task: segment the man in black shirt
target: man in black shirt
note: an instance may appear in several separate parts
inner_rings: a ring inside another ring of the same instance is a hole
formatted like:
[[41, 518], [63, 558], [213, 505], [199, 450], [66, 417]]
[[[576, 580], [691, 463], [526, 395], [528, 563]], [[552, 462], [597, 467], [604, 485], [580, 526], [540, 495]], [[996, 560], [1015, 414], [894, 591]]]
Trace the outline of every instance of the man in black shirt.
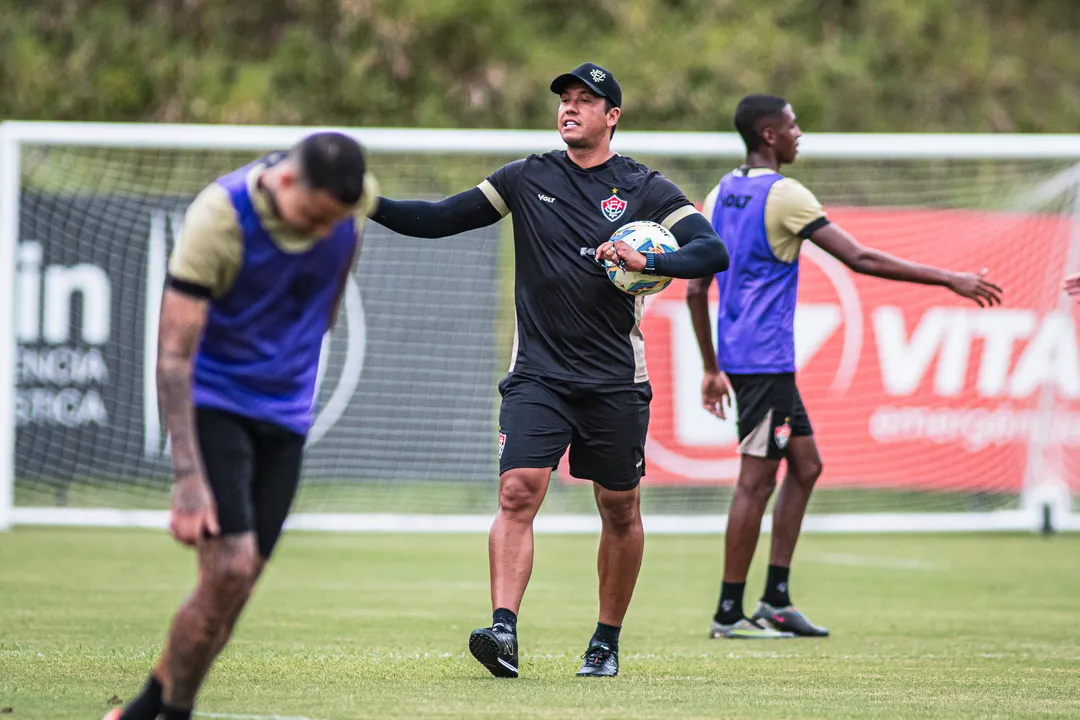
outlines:
[[[495, 223], [507, 214], [514, 214], [516, 335], [510, 372], [501, 383], [499, 507], [489, 538], [493, 624], [470, 634], [470, 651], [495, 677], [518, 677], [517, 614], [533, 565], [533, 520], [546, 493], [551, 472], [569, 446], [571, 474], [594, 482], [595, 499], [602, 522], [598, 562], [600, 593], [599, 621], [578, 675], [613, 676], [618, 672], [618, 637], [640, 568], [644, 540], [639, 504], [651, 391], [644, 361], [644, 341], [640, 328], [643, 299], [622, 293], [607, 279], [602, 260], [621, 262], [630, 270], [680, 278], [708, 277], [727, 268], [727, 250], [708, 222], [677, 187], [659, 173], [611, 151], [610, 142], [621, 113], [621, 89], [610, 71], [588, 62], [554, 80], [549, 88], [559, 96], [558, 129], [568, 149], [529, 157], [505, 165], [473, 189], [438, 202], [380, 200], [372, 220], [402, 234], [423, 237], [443, 237]], [[635, 220], [653, 221], [671, 229], [681, 248], [672, 254], [641, 255], [624, 242], [606, 242], [616, 228]]]

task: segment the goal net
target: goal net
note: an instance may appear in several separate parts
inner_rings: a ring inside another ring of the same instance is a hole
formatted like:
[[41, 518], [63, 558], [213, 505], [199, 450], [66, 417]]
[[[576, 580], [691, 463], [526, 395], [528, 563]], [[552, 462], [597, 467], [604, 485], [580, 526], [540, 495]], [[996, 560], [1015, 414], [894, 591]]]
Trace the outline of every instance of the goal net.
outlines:
[[[862, 243], [917, 261], [974, 272], [984, 267], [1007, 290], [1002, 308], [981, 308], [941, 290], [858, 277], [814, 246], [805, 246], [796, 330], [800, 388], [814, 424], [825, 467], [805, 526], [810, 530], [939, 530], [1080, 527], [1072, 503], [1080, 461], [1080, 361], [1074, 309], [1060, 291], [1061, 277], [1080, 266], [1080, 143], [1073, 138], [808, 135], [800, 161], [790, 169]], [[167, 259], [191, 198], [208, 182], [270, 150], [288, 147], [304, 134], [301, 128], [271, 128], [5, 123], [0, 144], [0, 293], [0, 371], [0, 528], [12, 523], [163, 525], [171, 486], [169, 446], [157, 407], [154, 373], [157, 318]], [[348, 283], [342, 317], [324, 342], [316, 410], [292, 526], [329, 529], [486, 530], [497, 500], [498, 382], [509, 364], [514, 331], [511, 223], [441, 240], [410, 240], [369, 223], [361, 259]], [[685, 285], [678, 283], [646, 302], [643, 325], [654, 398], [642, 502], [648, 525], [656, 531], [721, 531], [738, 466], [734, 420], [718, 421], [699, 408], [701, 365], [685, 305]], [[436, 199], [469, 188], [505, 162], [559, 145], [553, 132], [357, 130], [385, 195]], [[697, 203], [738, 160], [741, 146], [732, 135], [629, 133], [618, 134], [616, 149], [665, 173]], [[555, 473], [538, 529], [572, 531], [597, 527], [590, 485], [572, 478], [564, 465]]]

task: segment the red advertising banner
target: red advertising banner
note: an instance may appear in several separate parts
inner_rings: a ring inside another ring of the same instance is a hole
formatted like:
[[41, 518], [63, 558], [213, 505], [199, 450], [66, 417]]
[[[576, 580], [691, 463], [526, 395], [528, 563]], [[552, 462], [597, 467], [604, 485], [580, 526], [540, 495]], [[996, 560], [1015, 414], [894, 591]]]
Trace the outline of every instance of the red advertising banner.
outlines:
[[[830, 216], [864, 244], [911, 260], [957, 270], [990, 269], [989, 277], [1006, 288], [1003, 307], [982, 308], [941, 288], [898, 283], [856, 275], [811, 243], [804, 244], [796, 325], [797, 378], [824, 460], [823, 486], [863, 486], [964, 491], [1018, 492], [1027, 471], [1031, 449], [1054, 458], [1059, 469], [1080, 458], [1080, 359], [1074, 309], [1064, 301], [1060, 288], [1072, 226], [1060, 216], [966, 211], [843, 208], [830, 210]], [[731, 484], [738, 473], [737, 437], [733, 411], [724, 422], [704, 412], [700, 404], [701, 361], [685, 305], [685, 283], [678, 283], [647, 299], [643, 321], [648, 367], [654, 391], [645, 483]]]

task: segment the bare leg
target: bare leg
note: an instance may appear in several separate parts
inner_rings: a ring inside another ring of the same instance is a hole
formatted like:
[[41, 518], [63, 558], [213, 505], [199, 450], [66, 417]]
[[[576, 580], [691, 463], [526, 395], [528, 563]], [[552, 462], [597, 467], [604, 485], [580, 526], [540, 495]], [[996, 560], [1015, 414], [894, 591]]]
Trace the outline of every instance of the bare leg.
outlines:
[[641, 565], [644, 547], [644, 534], [640, 509], [640, 487], [627, 491], [609, 490], [594, 484], [594, 494], [602, 525], [598, 554], [599, 596], [600, 605], [599, 622], [614, 626], [621, 626], [632, 597]]
[[[229, 611], [214, 646], [213, 653], [213, 658], [217, 658], [227, 644], [239, 618], [246, 605], [250, 592], [247, 597], [238, 598], [236, 603]], [[253, 588], [265, 567], [266, 559], [259, 556], [256, 561], [256, 565], [252, 584]]]
[[811, 493], [822, 470], [822, 462], [813, 436], [791, 437], [787, 451], [788, 471], [777, 497], [774, 509], [770, 564], [785, 567], [790, 567]]
[[534, 551], [533, 521], [544, 499], [550, 478], [551, 468], [509, 470], [500, 476], [499, 507], [489, 535], [489, 561], [491, 585], [492, 609], [505, 608], [517, 613], [532, 571]]
[[170, 707], [190, 709], [214, 659], [224, 646], [250, 594], [262, 563], [257, 556], [254, 533], [206, 540], [199, 550], [199, 579], [195, 590], [185, 601], [174, 618], [163, 655], [153, 673], [163, 685], [163, 702]]
[[779, 460], [774, 460], [743, 455], [741, 460], [740, 472], [729, 513], [725, 539], [725, 556], [724, 581], [731, 583], [745, 583], [759, 537], [761, 522], [769, 499], [775, 487]]
[[[211, 649], [211, 660], [216, 659], [226, 645], [246, 604], [247, 598], [240, 598], [226, 612], [223, 623]], [[166, 657], [164, 654], [159, 660], [153, 672], [154, 676], [161, 681], [167, 671]]]

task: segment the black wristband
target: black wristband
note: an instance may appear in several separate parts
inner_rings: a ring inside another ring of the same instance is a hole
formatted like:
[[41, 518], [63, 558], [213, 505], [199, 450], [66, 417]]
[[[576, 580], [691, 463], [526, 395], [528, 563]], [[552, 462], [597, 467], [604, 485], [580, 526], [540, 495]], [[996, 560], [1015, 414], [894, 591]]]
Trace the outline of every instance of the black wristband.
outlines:
[[655, 266], [656, 256], [655, 252], [645, 252], [646, 260], [644, 274], [653, 275], [657, 275]]

